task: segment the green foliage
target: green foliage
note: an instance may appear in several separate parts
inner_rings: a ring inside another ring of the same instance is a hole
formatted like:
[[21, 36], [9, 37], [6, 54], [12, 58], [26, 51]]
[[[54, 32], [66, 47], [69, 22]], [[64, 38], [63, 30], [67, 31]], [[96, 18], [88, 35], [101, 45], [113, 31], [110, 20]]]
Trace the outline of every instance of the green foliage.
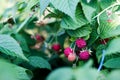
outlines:
[[17, 57], [21, 59], [25, 60], [29, 61], [28, 60], [24, 55], [20, 46], [17, 42], [15, 42], [17, 41], [8, 35], [0, 35], [0, 51], [4, 53], [5, 54], [15, 57]]
[[119, 48], [120, 42], [120, 38], [118, 37], [119, 38], [115, 38], [110, 41], [106, 48], [106, 55], [115, 54], [120, 52], [120, 46]]
[[63, 12], [71, 17], [71, 18], [75, 19], [75, 15], [76, 7], [79, 1], [80, 0], [60, 0], [62, 1], [55, 0], [51, 0], [52, 5], [57, 9]]
[[111, 80], [115, 79], [116, 80], [120, 80], [119, 74], [120, 72], [120, 70], [113, 70], [115, 71], [111, 72], [107, 79], [107, 80]]
[[16, 41], [17, 40], [21, 47], [23, 51], [29, 52], [29, 49], [27, 43], [25, 39], [22, 35], [18, 34], [16, 34], [15, 37]]
[[82, 9], [86, 18], [87, 18], [87, 20], [91, 22], [92, 20], [92, 18], [97, 11], [97, 7], [98, 9], [97, 5], [97, 1], [95, 0], [90, 0], [90, 2], [87, 2], [87, 0], [81, 0]]
[[29, 64], [36, 68], [42, 68], [51, 69], [51, 67], [49, 63], [47, 62], [49, 61], [47, 61], [41, 57], [36, 56], [32, 56], [28, 58], [29, 60]]
[[117, 15], [113, 13], [111, 16], [112, 16], [112, 22], [108, 22], [107, 20], [109, 19], [105, 13], [104, 12], [102, 16], [101, 14], [99, 29], [99, 32], [100, 36], [102, 39], [112, 37], [119, 35], [120, 35], [120, 25], [119, 27], [120, 24], [119, 19], [120, 17]]
[[67, 30], [67, 32], [70, 36], [75, 37], [82, 37], [86, 36], [90, 34], [92, 29], [91, 28], [90, 26], [84, 26], [75, 30]]
[[[115, 4], [115, 0], [101, 0], [100, 3], [101, 8], [104, 9], [109, 6], [113, 4], [114, 2]], [[107, 4], [106, 5], [106, 3], [107, 3]]]
[[75, 14], [76, 20], [74, 20], [68, 16], [66, 16], [62, 19], [61, 26], [62, 28], [74, 30], [81, 27], [86, 24], [88, 23], [85, 17], [84, 16], [81, 8], [79, 4], [78, 6]]
[[47, 80], [62, 80], [60, 79], [65, 80], [90, 80], [88, 79], [96, 80], [98, 76], [98, 73], [96, 69], [91, 68], [90, 69], [89, 62], [90, 64], [91, 66], [91, 62], [90, 62], [89, 61], [86, 65], [81, 68], [76, 69], [68, 68], [61, 68], [54, 71], [47, 77]]
[[[50, 0], [40, 0], [40, 14], [43, 14], [44, 10], [46, 9], [50, 2]], [[44, 4], [44, 5], [43, 6], [43, 4]]]
[[[13, 0], [7, 1], [1, 1], [0, 22], [0, 59], [0, 65], [1, 63], [0, 70], [0, 80], [31, 80], [29, 79], [36, 80], [43, 80], [47, 79], [48, 80], [100, 80], [114, 80], [120, 80], [118, 73], [120, 72], [119, 70], [114, 71], [112, 68], [116, 69], [120, 68], [120, 63], [119, 65], [120, 57], [120, 13], [120, 0]], [[67, 57], [63, 55], [65, 47], [71, 47], [76, 55], [77, 56], [75, 61], [71, 62], [67, 59]], [[80, 51], [85, 50], [90, 50], [90, 57], [94, 64], [88, 63], [86, 64], [87, 61], [83, 61], [80, 59], [78, 59]], [[78, 48], [75, 42], [77, 38], [82, 38], [86, 40], [86, 44], [85, 48]], [[55, 51], [52, 47], [54, 43], [60, 44], [60, 51]], [[4, 8], [6, 4], [11, 4], [12, 1], [12, 6], [8, 8]], [[103, 70], [99, 74], [99, 68]], [[103, 54], [103, 50], [105, 52], [105, 56]], [[73, 65], [74, 69], [70, 67]], [[34, 76], [32, 78], [32, 72]], [[104, 77], [106, 79], [101, 79]], [[5, 9], [5, 11], [2, 10]], [[104, 66], [104, 68], [101, 67]], [[84, 65], [86, 66], [81, 66]], [[98, 67], [98, 72], [97, 70]]]
[[79, 79], [84, 80], [90, 80], [88, 79], [96, 80], [98, 76], [98, 73], [96, 69], [86, 68], [80, 68], [82, 69], [78, 69], [75, 74], [76, 78], [76, 80], [81, 80]]
[[120, 63], [120, 58], [118, 57], [119, 58], [114, 58], [107, 60], [104, 64], [105, 67], [110, 68], [120, 68], [120, 65], [119, 61]]
[[24, 11], [28, 13], [29, 12], [31, 11], [33, 6], [35, 6], [38, 2], [39, 4], [39, 0], [29, 0], [29, 3], [28, 1], [27, 6]]
[[0, 71], [0, 80], [30, 80], [32, 77], [33, 76], [31, 72], [28, 70], [24, 68], [14, 65], [11, 63], [9, 63], [9, 62], [2, 59], [0, 59], [0, 65], [1, 63], [0, 69], [1, 73]]
[[0, 31], [1, 34], [9, 34], [13, 33], [13, 29], [10, 28], [9, 25], [5, 25], [4, 27], [2, 26], [3, 27]]
[[[73, 70], [70, 68], [60, 68], [62, 69], [58, 69], [48, 76], [47, 80], [62, 80], [60, 79], [65, 80], [72, 80], [73, 74]], [[63, 76], [64, 76], [64, 77], [63, 78]]]

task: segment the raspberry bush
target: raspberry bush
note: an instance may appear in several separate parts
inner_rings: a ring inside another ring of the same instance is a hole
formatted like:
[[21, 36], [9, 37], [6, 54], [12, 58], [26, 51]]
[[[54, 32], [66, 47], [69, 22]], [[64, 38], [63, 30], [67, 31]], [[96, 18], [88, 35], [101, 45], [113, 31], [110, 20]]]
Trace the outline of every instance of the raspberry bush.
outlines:
[[119, 67], [120, 69], [120, 0], [1, 0], [0, 15], [0, 80], [120, 80], [119, 74], [120, 72]]

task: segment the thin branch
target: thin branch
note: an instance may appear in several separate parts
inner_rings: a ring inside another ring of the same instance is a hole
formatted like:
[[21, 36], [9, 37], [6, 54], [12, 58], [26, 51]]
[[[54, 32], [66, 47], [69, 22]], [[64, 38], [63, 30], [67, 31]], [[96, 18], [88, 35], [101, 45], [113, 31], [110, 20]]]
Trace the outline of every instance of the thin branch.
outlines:
[[103, 13], [110, 8], [114, 7], [115, 6], [120, 5], [120, 2], [118, 2], [106, 8], [97, 15], [94, 17], [93, 18], [94, 20], [97, 16], [98, 17]]

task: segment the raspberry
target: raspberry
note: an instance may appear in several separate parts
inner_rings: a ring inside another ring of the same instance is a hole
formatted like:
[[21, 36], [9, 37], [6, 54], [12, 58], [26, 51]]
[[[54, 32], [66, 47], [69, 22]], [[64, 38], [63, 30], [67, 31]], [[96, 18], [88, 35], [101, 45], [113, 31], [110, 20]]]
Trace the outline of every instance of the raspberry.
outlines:
[[82, 48], [86, 47], [86, 41], [84, 39], [80, 38], [75, 41], [77, 42], [75, 42], [78, 48]]
[[79, 59], [84, 60], [88, 60], [90, 56], [90, 52], [88, 50], [84, 50], [80, 52], [79, 55]]
[[40, 34], [36, 34], [35, 39], [36, 37], [36, 40], [40, 42], [44, 41], [44, 37], [39, 35]]
[[64, 54], [67, 58], [69, 54], [74, 52], [73, 51], [70, 47], [67, 47], [66, 49], [65, 47]]
[[59, 52], [60, 48], [61, 48], [60, 44], [56, 43], [52, 45], [52, 49], [55, 51]]
[[70, 53], [68, 56], [68, 61], [72, 62], [75, 61], [76, 57], [76, 56], [74, 53]]

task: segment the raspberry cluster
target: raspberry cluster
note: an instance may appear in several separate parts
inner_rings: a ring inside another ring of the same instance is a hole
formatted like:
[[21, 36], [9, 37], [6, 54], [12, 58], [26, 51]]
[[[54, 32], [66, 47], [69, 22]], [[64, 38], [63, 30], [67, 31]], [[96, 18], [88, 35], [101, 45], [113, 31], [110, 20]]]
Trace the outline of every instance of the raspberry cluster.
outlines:
[[76, 57], [76, 55], [73, 50], [72, 48], [68, 47], [64, 50], [64, 54], [68, 59], [68, 60], [72, 62], [75, 61]]
[[64, 55], [69, 59], [67, 60], [71, 62], [75, 61], [77, 56], [79, 57], [79, 59], [84, 61], [89, 59], [90, 57], [90, 51], [86, 49], [84, 51], [84, 47], [85, 48], [87, 44], [85, 40], [82, 38], [78, 38], [75, 42], [75, 43], [79, 50], [79, 52], [80, 53], [76, 54], [74, 49], [73, 51], [73, 49], [69, 47], [65, 48], [64, 53]]

